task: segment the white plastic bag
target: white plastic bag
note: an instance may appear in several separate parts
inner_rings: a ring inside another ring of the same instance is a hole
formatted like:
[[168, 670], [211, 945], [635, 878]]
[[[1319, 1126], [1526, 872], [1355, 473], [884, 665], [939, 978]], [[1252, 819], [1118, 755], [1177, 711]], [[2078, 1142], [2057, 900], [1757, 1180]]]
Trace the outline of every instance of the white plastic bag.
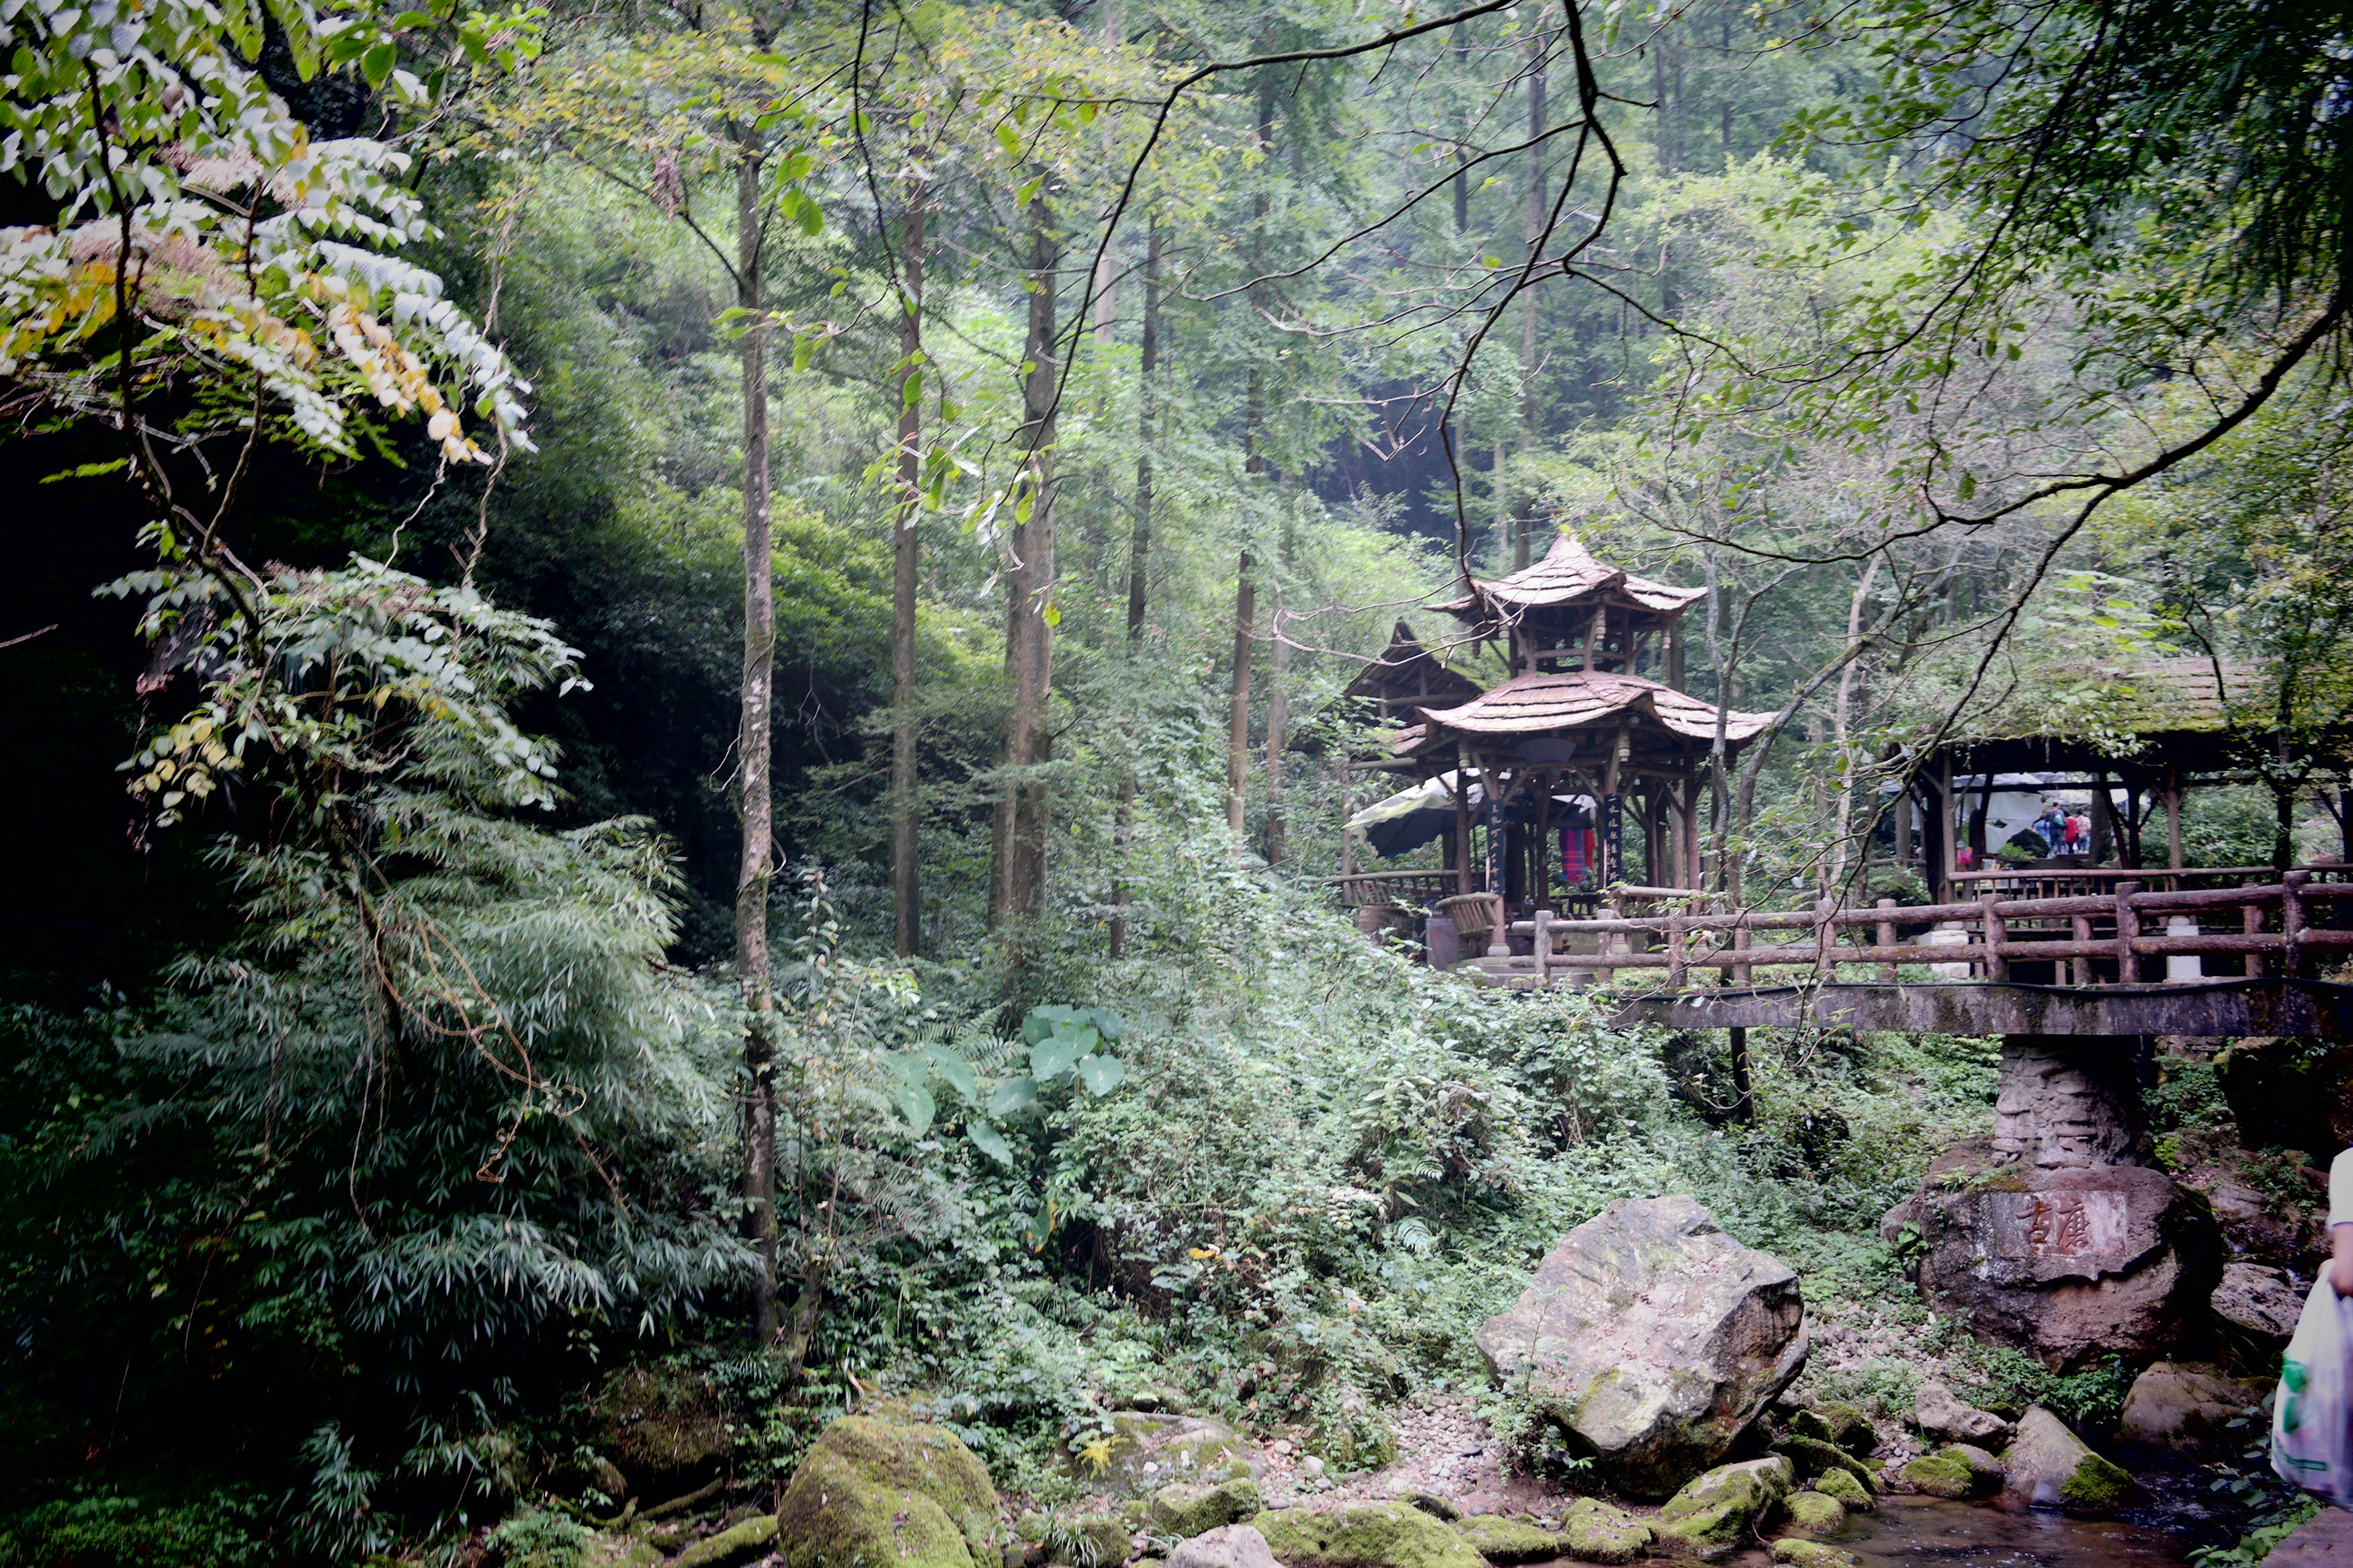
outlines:
[[2353, 1507], [2353, 1400], [2348, 1400], [2348, 1352], [2353, 1351], [2353, 1299], [2338, 1298], [2325, 1275], [2314, 1286], [2284, 1357], [2282, 1379], [2275, 1397], [2272, 1440], [2274, 1470], [2294, 1485], [2348, 1507]]

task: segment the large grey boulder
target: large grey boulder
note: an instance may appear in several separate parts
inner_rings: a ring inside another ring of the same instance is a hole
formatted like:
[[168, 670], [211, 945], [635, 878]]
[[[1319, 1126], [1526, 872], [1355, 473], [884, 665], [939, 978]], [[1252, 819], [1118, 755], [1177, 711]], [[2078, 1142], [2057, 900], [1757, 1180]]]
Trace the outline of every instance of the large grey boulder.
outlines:
[[2295, 1289], [2283, 1269], [2235, 1261], [2222, 1267], [2221, 1281], [2211, 1295], [2210, 1303], [2217, 1317], [2259, 1342], [2283, 1345], [2295, 1334], [2306, 1298]]
[[[2158, 1362], [2143, 1371], [2133, 1384], [2123, 1406], [2117, 1436], [2126, 1440], [2164, 1447], [2200, 1459], [2221, 1458], [2242, 1449], [2254, 1440], [2262, 1425], [2262, 1405], [2268, 1390], [2263, 1384], [2230, 1378], [2212, 1366]], [[2245, 1423], [2233, 1432], [2233, 1421]]]
[[1959, 1399], [1943, 1383], [1932, 1380], [1922, 1383], [1915, 1400], [1914, 1422], [1925, 1435], [1947, 1442], [2003, 1447], [2012, 1433], [2011, 1424], [1998, 1415], [1971, 1405]]
[[1516, 1304], [1482, 1325], [1475, 1343], [1500, 1379], [1516, 1381], [1612, 1485], [1642, 1500], [1663, 1500], [1692, 1477], [1717, 1462], [1803, 1366], [1808, 1350], [1798, 1276], [1779, 1260], [1734, 1241], [1692, 1198], [1672, 1196], [1620, 1202], [1575, 1229], [1545, 1258]]
[[1168, 1568], [1282, 1568], [1273, 1555], [1263, 1535], [1252, 1525], [1239, 1523], [1224, 1525], [1178, 1543], [1167, 1559]]

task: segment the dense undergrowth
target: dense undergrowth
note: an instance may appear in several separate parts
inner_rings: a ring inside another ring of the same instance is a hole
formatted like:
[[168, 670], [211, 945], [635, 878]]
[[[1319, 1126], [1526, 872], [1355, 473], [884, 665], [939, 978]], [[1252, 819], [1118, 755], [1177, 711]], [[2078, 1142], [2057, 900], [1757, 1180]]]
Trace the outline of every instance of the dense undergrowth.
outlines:
[[[579, 1531], [541, 1505], [618, 1506], [589, 1439], [625, 1368], [704, 1392], [729, 1426], [726, 1502], [765, 1496], [831, 1416], [876, 1394], [917, 1398], [965, 1436], [1005, 1491], [1052, 1505], [1109, 1411], [1150, 1397], [1292, 1436], [1341, 1471], [1383, 1462], [1400, 1400], [1468, 1392], [1542, 1464], [1544, 1434], [1485, 1373], [1472, 1337], [1566, 1231], [1619, 1198], [1689, 1193], [1732, 1235], [1801, 1271], [1817, 1348], [1810, 1384], [1898, 1417], [1929, 1371], [1998, 1407], [2038, 1400], [2094, 1428], [2115, 1418], [2121, 1368], [2057, 1377], [1926, 1312], [1877, 1224], [1941, 1148], [1989, 1128], [1997, 1058], [1983, 1039], [1753, 1031], [1754, 1124], [1736, 1120], [1721, 1034], [1617, 1029], [1599, 994], [1481, 990], [1366, 941], [1314, 886], [1238, 855], [1212, 821], [1214, 727], [1168, 721], [1169, 745], [1144, 761], [1120, 905], [1105, 902], [1112, 822], [1072, 816], [1074, 871], [1041, 921], [955, 961], [884, 962], [840, 911], [862, 900], [808, 866], [776, 898], [781, 1349], [752, 1347], [741, 1180], [741, 1006], [728, 973], [671, 967], [677, 898], [662, 843], [628, 818], [553, 832], [533, 820], [547, 764], [494, 705], [566, 676], [570, 654], [542, 627], [364, 565], [339, 577], [290, 579], [276, 607], [290, 641], [375, 646], [378, 623], [465, 624], [470, 669], [436, 668], [451, 697], [391, 695], [350, 658], [328, 701], [370, 716], [289, 749], [336, 785], [284, 784], [316, 831], [216, 846], [244, 900], [238, 921], [139, 998], [110, 994], [79, 1015], [22, 1006], [1, 1018], [12, 1085], [0, 1122], [9, 1375], [0, 1396], [0, 1564], [349, 1562], [391, 1552], [438, 1563], [538, 1563]], [[2158, 1099], [2180, 1132], [2206, 1128], [2221, 1102], [2193, 1072]], [[1111, 915], [1129, 920], [1128, 957], [1105, 957]]]
[[[1619, 1197], [1691, 1192], [1735, 1235], [1798, 1266], [1818, 1313], [1865, 1309], [1908, 1293], [1874, 1226], [1937, 1147], [1984, 1125], [1994, 1078], [1986, 1044], [1946, 1037], [1759, 1037], [1756, 1128], [1725, 1120], [1710, 1038], [1614, 1030], [1592, 994], [1513, 995], [1468, 988], [1373, 947], [1318, 899], [1202, 842], [1171, 855], [1147, 889], [1155, 919], [1140, 958], [1114, 966], [1051, 939], [1033, 986], [1117, 1015], [1123, 1080], [1103, 1094], [1066, 1082], [1008, 1111], [994, 1090], [1023, 1075], [996, 975], [970, 964], [907, 971], [845, 957], [822, 878], [779, 917], [794, 942], [786, 1275], [810, 1310], [801, 1376], [744, 1346], [731, 1186], [729, 998], [719, 980], [647, 971], [649, 1021], [602, 1024], [607, 1047], [546, 1077], [596, 1096], [511, 1125], [516, 1095], [460, 1040], [418, 1104], [322, 1055], [290, 1108], [261, 1086], [297, 1057], [204, 1049], [195, 1030], [264, 991], [305, 1018], [334, 1016], [298, 986], [332, 944], [269, 969], [258, 958], [188, 969], [180, 994], [149, 1008], [14, 1015], [20, 1108], [5, 1152], [15, 1209], [6, 1308], [21, 1376], [9, 1384], [14, 1563], [76, 1562], [130, 1510], [173, 1521], [211, 1562], [263, 1562], [457, 1542], [531, 1499], [568, 1449], [581, 1399], [619, 1362], [661, 1360], [723, 1390], [735, 1424], [738, 1485], [783, 1474], [828, 1415], [876, 1389], [924, 1398], [982, 1454], [1001, 1487], [1049, 1503], [1071, 1490], [1070, 1457], [1104, 1410], [1156, 1387], [1250, 1426], [1289, 1428], [1345, 1469], [1389, 1451], [1388, 1410], [1413, 1393], [1485, 1387], [1472, 1336], [1564, 1231]], [[532, 883], [427, 866], [417, 876], [447, 898], [473, 886], [495, 910]], [[86, 1320], [125, 1298], [145, 1303], [100, 1337]], [[926, 1087], [925, 1125], [887, 1087]], [[514, 1171], [493, 1184], [476, 1169], [497, 1151]]]

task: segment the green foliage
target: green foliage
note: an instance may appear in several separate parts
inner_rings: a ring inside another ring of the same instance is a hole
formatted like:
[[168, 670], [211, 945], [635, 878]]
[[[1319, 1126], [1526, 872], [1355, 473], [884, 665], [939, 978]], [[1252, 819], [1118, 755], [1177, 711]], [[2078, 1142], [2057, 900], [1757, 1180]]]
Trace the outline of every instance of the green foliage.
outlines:
[[269, 1542], [265, 1507], [250, 1494], [224, 1490], [185, 1500], [98, 1491], [53, 1501], [0, 1519], [0, 1564], [7, 1568], [112, 1568], [116, 1564], [153, 1568], [260, 1568], [280, 1560]]
[[2008, 1346], [1986, 1347], [1977, 1358], [1976, 1380], [1955, 1384], [1963, 1399], [1987, 1408], [2015, 1412], [2029, 1405], [2040, 1405], [2078, 1428], [2094, 1433], [2114, 1430], [2137, 1373], [2120, 1361], [2067, 1374], [2055, 1373], [2027, 1354]]
[[525, 1507], [516, 1510], [489, 1533], [489, 1543], [501, 1568], [590, 1568], [594, 1531], [575, 1521], [538, 1508]]
[[2276, 818], [2266, 791], [2246, 787], [2219, 787], [2188, 792], [2181, 813], [2184, 863], [2190, 866], [2261, 866], [2269, 863], [2273, 853]]
[[2150, 1129], [2160, 1136], [2182, 1132], [2203, 1132], [2232, 1126], [2232, 1114], [2213, 1063], [2168, 1055], [2158, 1059], [2158, 1082], [2145, 1093]]

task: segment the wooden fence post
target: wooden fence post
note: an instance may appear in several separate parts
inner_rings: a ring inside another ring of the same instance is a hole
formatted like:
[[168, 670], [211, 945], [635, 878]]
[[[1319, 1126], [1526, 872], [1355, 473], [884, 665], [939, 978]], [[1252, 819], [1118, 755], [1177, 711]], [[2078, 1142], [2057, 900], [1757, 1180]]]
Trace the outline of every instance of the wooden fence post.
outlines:
[[2301, 977], [2306, 973], [2307, 961], [2303, 948], [2304, 935], [2307, 928], [2307, 906], [2303, 889], [2312, 876], [2310, 870], [2291, 869], [2284, 875], [2282, 896], [2283, 973], [2284, 977]]
[[1818, 981], [1826, 984], [1835, 981], [1834, 953], [1837, 941], [1836, 927], [1833, 918], [1839, 906], [1831, 900], [1819, 900], [1815, 908], [1817, 953], [1816, 963]]
[[[1746, 952], [1751, 946], [1752, 935], [1747, 922], [1748, 911], [1743, 909], [1736, 914], [1732, 942], [1736, 954]], [[1736, 963], [1731, 970], [1736, 988], [1750, 988], [1753, 984], [1753, 970], [1746, 964]]]
[[[2265, 922], [2264, 911], [2260, 904], [2250, 902], [2242, 908], [2242, 933], [2250, 937], [2263, 934]], [[2264, 973], [2264, 962], [2261, 952], [2250, 951], [2242, 961], [2243, 975], [2248, 978], [2259, 978]]]
[[1668, 968], [1670, 989], [1678, 992], [1683, 989], [1685, 979], [1685, 933], [1689, 917], [1679, 908], [1670, 916], [1667, 938]]
[[2005, 949], [2006, 932], [2001, 916], [1997, 912], [2000, 898], [1997, 893], [1986, 892], [1979, 895], [1983, 938], [1986, 950], [1986, 977], [1990, 982], [2004, 983], [2008, 981], [2008, 960]]
[[[1876, 926], [1875, 936], [1877, 944], [1883, 948], [1891, 948], [1896, 944], [1896, 925], [1892, 917], [1883, 915]], [[1898, 976], [1896, 964], [1891, 960], [1882, 965], [1881, 978], [1883, 984], [1895, 984]], [[1882, 899], [1876, 901], [1876, 908], [1883, 912], [1897, 908], [1896, 900]]]
[[2131, 900], [2140, 890], [2141, 884], [2134, 879], [2117, 882], [2116, 889], [2116, 939], [2119, 984], [2131, 984], [2138, 982], [2138, 966], [2132, 944], [2139, 933], [2138, 914]]

